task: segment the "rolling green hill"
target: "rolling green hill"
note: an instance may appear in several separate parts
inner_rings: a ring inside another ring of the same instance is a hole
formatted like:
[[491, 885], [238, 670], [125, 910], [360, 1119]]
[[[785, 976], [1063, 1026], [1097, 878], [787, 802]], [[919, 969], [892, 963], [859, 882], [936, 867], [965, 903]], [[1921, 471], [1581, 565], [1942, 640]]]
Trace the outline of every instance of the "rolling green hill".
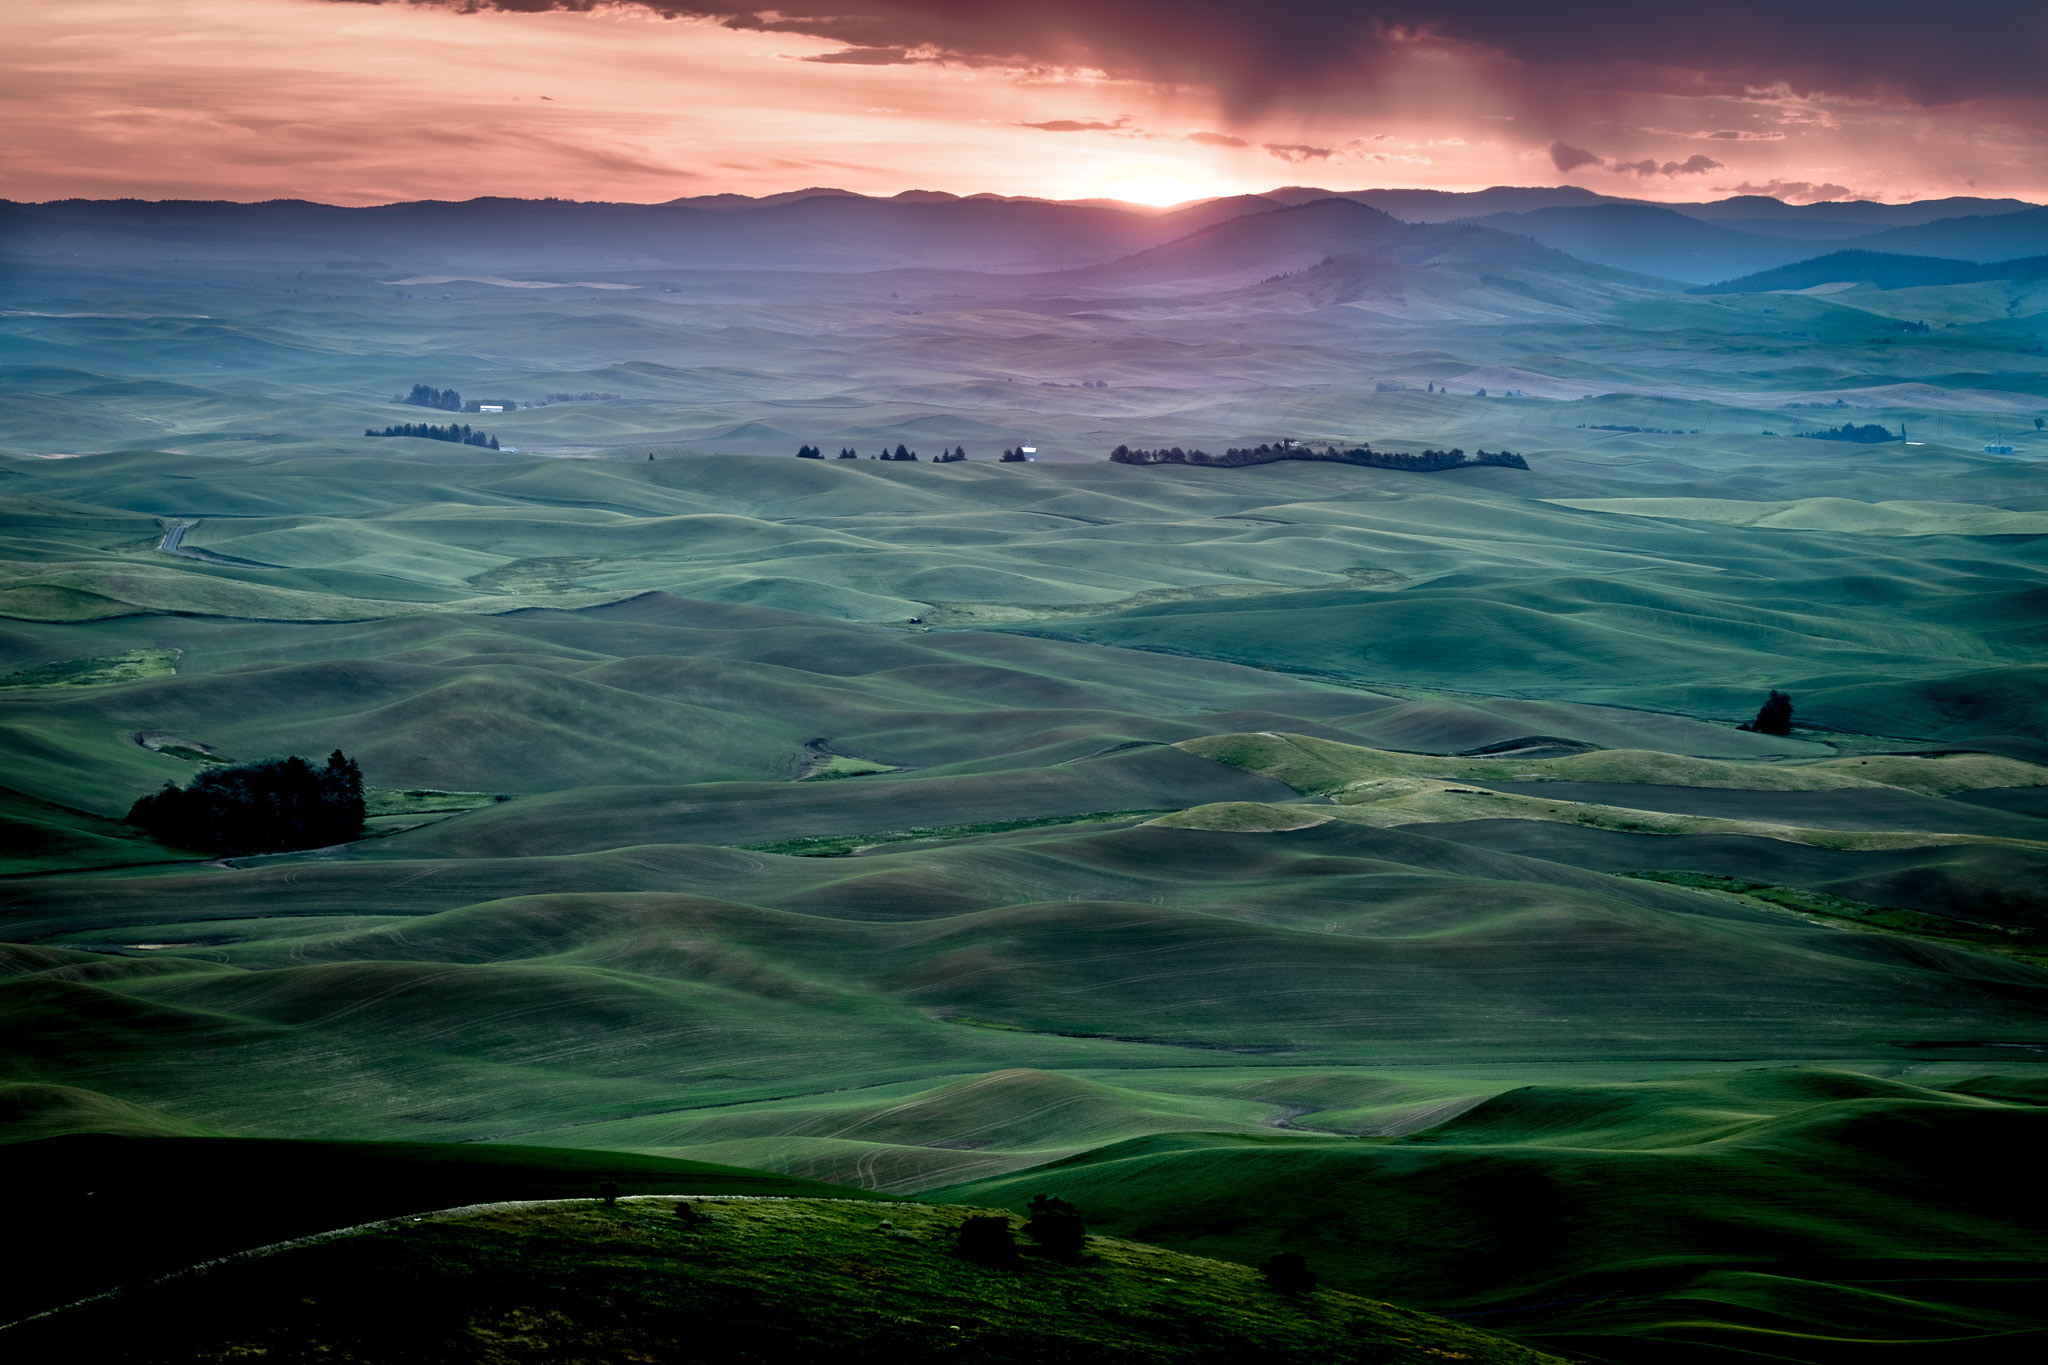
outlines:
[[[1296, 1242], [1336, 1287], [1446, 1310], [1581, 1360], [2004, 1359], [2038, 1354], [2039, 1222], [2024, 1202], [2048, 1038], [2048, 657], [2040, 282], [1693, 296], [1478, 229], [1415, 232], [1363, 209], [1309, 205], [1090, 271], [706, 271], [590, 263], [538, 290], [304, 262], [79, 260], [0, 275], [0, 1154], [65, 1249], [48, 1264], [122, 1277], [265, 1240], [485, 1199], [589, 1197], [594, 1184], [1019, 1200], [1064, 1189], [1104, 1228], [1246, 1263]], [[449, 1329], [468, 1351], [645, 1346], [592, 1302], [680, 1312], [667, 1213], [635, 1206], [417, 1227], [485, 1316]], [[222, 860], [160, 848], [120, 821], [134, 799], [206, 766], [343, 749], [374, 788], [369, 836], [338, 848]], [[1201, 1296], [1136, 1271], [1111, 1294], [1144, 1314], [1048, 1319], [1047, 1302], [1099, 1303], [1056, 1276], [983, 1323], [1026, 1355], [1111, 1340], [1167, 1357], [1213, 1338], [1155, 1333], [1163, 1315], [1314, 1355], [1356, 1306], [1282, 1318], [1245, 1271], [1205, 1269]], [[1114, 446], [1226, 448], [1288, 438], [1393, 449], [1516, 449], [1530, 467], [1421, 473], [1321, 465], [1128, 469], [1101, 460]], [[764, 1221], [762, 1253], [896, 1355], [931, 1345], [869, 1316], [872, 1228], [826, 1222], [818, 1256]], [[372, 1285], [412, 1254], [397, 1229], [148, 1292], [252, 1294], [329, 1264]], [[502, 397], [501, 453], [357, 433], [418, 417], [414, 384]], [[474, 1275], [541, 1243], [589, 1269], [556, 1317], [513, 1318]], [[939, 1258], [901, 1280], [947, 1316], [988, 1289]], [[967, 446], [968, 462], [793, 459], [793, 450], [895, 447]], [[237, 1351], [336, 1320], [284, 1293]], [[1879, 448], [1794, 438], [1845, 420], [1908, 433]], [[1794, 697], [1792, 735], [1741, 730], [1772, 688]], [[767, 1332], [827, 1330], [773, 1296], [745, 1299]]]
[[1418, 1135], [1378, 1142], [1307, 1137], [1196, 1135], [1135, 1139], [1034, 1171], [935, 1191], [929, 1198], [1021, 1206], [1027, 1194], [1057, 1192], [1109, 1230], [1204, 1254], [1251, 1262], [1283, 1246], [1299, 1249], [1337, 1285], [1453, 1313], [1563, 1354], [1607, 1361], [1929, 1359], [2019, 1361], [2040, 1347], [2041, 1229], [2032, 1199], [2014, 1199], [2008, 1174], [2039, 1139], [2044, 1115], [2037, 1105], [1980, 1098], [1969, 1084], [1934, 1090], [1847, 1073], [1800, 1069], [1755, 1071], [1648, 1085], [1527, 1087], [1504, 1093]]
[[[953, 1252], [956, 1228], [977, 1209], [871, 1206], [806, 1199], [741, 1200], [689, 1199], [695, 1218], [684, 1224], [672, 1199], [486, 1207], [380, 1224], [208, 1268], [123, 1297], [123, 1321], [94, 1329], [95, 1351], [105, 1361], [170, 1361], [252, 1354], [285, 1361], [387, 1361], [405, 1358], [628, 1361], [685, 1349], [691, 1359], [719, 1362], [777, 1359], [1158, 1362], [1275, 1357], [1422, 1365], [1445, 1359], [1535, 1365], [1558, 1358], [1487, 1333], [1329, 1289], [1277, 1294], [1250, 1269], [1098, 1237], [1073, 1261], [1027, 1252], [1015, 1267], [982, 1267]], [[5, 1332], [12, 1358], [38, 1361], [65, 1358], [84, 1307]]]

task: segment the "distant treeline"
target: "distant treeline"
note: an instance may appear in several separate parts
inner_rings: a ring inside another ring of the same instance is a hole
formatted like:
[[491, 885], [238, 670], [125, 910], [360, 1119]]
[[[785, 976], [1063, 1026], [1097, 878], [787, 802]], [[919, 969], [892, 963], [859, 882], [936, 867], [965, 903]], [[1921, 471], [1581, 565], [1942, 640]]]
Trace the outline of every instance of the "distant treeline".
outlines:
[[1802, 438], [1841, 441], [1863, 444], [1875, 444], [1899, 441], [1905, 439], [1902, 433], [1894, 433], [1882, 425], [1874, 424], [1855, 425], [1845, 424], [1840, 426], [1819, 431], [1798, 432], [1794, 434]]
[[404, 423], [388, 426], [381, 430], [366, 429], [365, 437], [413, 437], [465, 444], [496, 450], [500, 448], [498, 439], [481, 431], [472, 430], [467, 424], [451, 424], [444, 426], [421, 423]]
[[1692, 429], [1688, 431], [1681, 429], [1667, 429], [1629, 425], [1603, 424], [1590, 424], [1580, 423], [1578, 429], [1582, 429], [1628, 433], [1651, 434], [1700, 434], [1700, 429]]
[[539, 400], [524, 402], [510, 399], [490, 400], [465, 400], [457, 390], [436, 388], [425, 384], [415, 384], [410, 392], [396, 400], [406, 404], [453, 412], [477, 413], [487, 408], [514, 411], [523, 408], [536, 408], [561, 403], [573, 403], [618, 401], [621, 396], [614, 393], [591, 391], [573, 393], [565, 392], [549, 393]]
[[[868, 458], [889, 461], [917, 461], [921, 457], [900, 443], [893, 451], [886, 446], [877, 454]], [[951, 450], [943, 450], [932, 458], [932, 463], [946, 463], [963, 461], [968, 458], [963, 446], [957, 446]], [[823, 451], [818, 446], [802, 445], [796, 453], [798, 458], [817, 459], [825, 458]], [[836, 455], [840, 459], [859, 459], [857, 450], [850, 448], [841, 448]]]
[[359, 766], [336, 749], [322, 770], [300, 757], [211, 769], [198, 775], [184, 789], [171, 784], [134, 802], [126, 819], [160, 841], [174, 846], [232, 855], [320, 847], [352, 840], [363, 832], [366, 810]]
[[1113, 462], [1136, 465], [1180, 464], [1232, 468], [1293, 460], [1329, 462], [1418, 472], [1432, 472], [1463, 467], [1486, 466], [1528, 469], [1525, 458], [1512, 452], [1479, 450], [1469, 458], [1462, 449], [1423, 451], [1419, 453], [1382, 452], [1363, 445], [1346, 449], [1289, 444], [1262, 444], [1253, 448], [1230, 448], [1220, 455], [1177, 447], [1154, 450], [1135, 450], [1121, 445], [1109, 454]]

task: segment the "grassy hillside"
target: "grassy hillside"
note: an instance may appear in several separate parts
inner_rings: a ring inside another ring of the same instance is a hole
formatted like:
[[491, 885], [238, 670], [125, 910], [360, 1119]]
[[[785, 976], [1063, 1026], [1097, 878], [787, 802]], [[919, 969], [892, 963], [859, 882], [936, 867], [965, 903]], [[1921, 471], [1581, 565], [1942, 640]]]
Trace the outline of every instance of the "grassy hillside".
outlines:
[[[17, 1265], [0, 1292], [0, 1322], [12, 1321], [91, 1295], [269, 1244], [369, 1222], [459, 1205], [502, 1200], [597, 1198], [608, 1184], [640, 1194], [863, 1198], [862, 1192], [759, 1171], [616, 1152], [577, 1151], [518, 1145], [275, 1141], [171, 1135], [178, 1126], [158, 1117], [152, 1126], [122, 1114], [114, 1124], [100, 1114], [85, 1133], [0, 1145], [0, 1170], [29, 1216], [45, 1229], [44, 1254]], [[48, 1105], [49, 1099], [9, 1086], [0, 1103]], [[120, 1238], [105, 1236], [105, 1216], [125, 1222]], [[130, 1216], [151, 1207], [158, 1216]]]
[[2007, 1173], [2042, 1136], [2038, 1103], [1983, 1099], [1970, 1084], [1937, 1090], [1841, 1072], [1793, 1069], [1623, 1086], [1535, 1086], [1512, 1090], [1409, 1138], [1359, 1142], [1306, 1137], [1195, 1135], [1137, 1139], [1033, 1171], [933, 1192], [929, 1197], [1017, 1206], [1041, 1190], [1067, 1197], [1107, 1229], [1199, 1253], [1252, 1262], [1283, 1246], [1300, 1250], [1337, 1285], [1457, 1314], [1563, 1354], [1609, 1361], [1926, 1359], [2019, 1360], [2040, 1347], [2041, 1231], [2030, 1202], [2013, 1200]]
[[[685, 1351], [690, 1359], [719, 1362], [782, 1359], [1163, 1362], [1272, 1357], [1419, 1365], [1446, 1359], [1533, 1365], [1557, 1358], [1471, 1328], [1328, 1289], [1277, 1294], [1250, 1269], [1098, 1237], [1073, 1261], [1028, 1250], [1015, 1267], [980, 1266], [953, 1251], [957, 1227], [980, 1210], [783, 1199], [755, 1201], [688, 1199], [695, 1217], [685, 1224], [671, 1199], [502, 1207], [409, 1219], [217, 1266], [123, 1297], [121, 1320], [93, 1327], [98, 1359], [143, 1362], [258, 1354], [281, 1361], [489, 1360], [506, 1362], [646, 1360]], [[10, 1356], [24, 1361], [64, 1359], [87, 1307], [6, 1331]]]

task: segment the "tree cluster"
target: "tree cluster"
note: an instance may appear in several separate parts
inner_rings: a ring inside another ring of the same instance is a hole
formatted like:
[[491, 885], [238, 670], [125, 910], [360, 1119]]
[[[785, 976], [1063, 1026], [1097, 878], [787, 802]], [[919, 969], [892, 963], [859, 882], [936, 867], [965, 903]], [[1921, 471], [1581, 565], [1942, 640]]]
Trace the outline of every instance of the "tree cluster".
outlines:
[[388, 426], [380, 431], [372, 429], [365, 429], [365, 437], [413, 437], [457, 443], [495, 450], [501, 449], [496, 437], [471, 428], [466, 424], [449, 424], [444, 426], [422, 423], [404, 423]]
[[796, 453], [798, 458], [817, 459], [824, 459], [823, 453], [819, 447], [808, 445], [801, 445]]
[[401, 400], [406, 404], [454, 412], [463, 411], [463, 401], [459, 392], [451, 388], [445, 390], [422, 384], [415, 384], [408, 395]]
[[135, 801], [126, 819], [163, 843], [226, 855], [249, 854], [326, 846], [354, 839], [362, 834], [366, 811], [359, 765], [336, 749], [320, 769], [299, 756], [204, 771], [183, 788], [169, 782], [157, 792]]
[[943, 450], [933, 458], [933, 463], [948, 463], [965, 461], [967, 456], [963, 446], [957, 446], [950, 451]]
[[1026, 462], [1026, 457], [1021, 449], [1013, 448], [1005, 448], [999, 458], [999, 462]]
[[1335, 447], [1316, 448], [1294, 443], [1266, 444], [1251, 448], [1228, 448], [1220, 457], [1198, 449], [1187, 450], [1177, 447], [1153, 450], [1137, 450], [1121, 445], [1109, 454], [1113, 462], [1138, 465], [1179, 464], [1232, 468], [1291, 460], [1329, 462], [1420, 472], [1428, 472], [1481, 465], [1522, 469], [1529, 468], [1522, 456], [1508, 451], [1491, 452], [1479, 451], [1469, 458], [1462, 449], [1422, 451], [1418, 454], [1376, 451], [1365, 445], [1342, 450]]
[[1758, 733], [1784, 737], [1791, 734], [1792, 700], [1788, 695], [1773, 688], [1753, 721], [1739, 728]]
[[1807, 431], [1794, 434], [1803, 438], [1842, 441], [1863, 444], [1876, 444], [1904, 440], [1903, 435], [1893, 433], [1886, 427], [1876, 424], [1855, 425], [1846, 423], [1840, 426], [1820, 431]]

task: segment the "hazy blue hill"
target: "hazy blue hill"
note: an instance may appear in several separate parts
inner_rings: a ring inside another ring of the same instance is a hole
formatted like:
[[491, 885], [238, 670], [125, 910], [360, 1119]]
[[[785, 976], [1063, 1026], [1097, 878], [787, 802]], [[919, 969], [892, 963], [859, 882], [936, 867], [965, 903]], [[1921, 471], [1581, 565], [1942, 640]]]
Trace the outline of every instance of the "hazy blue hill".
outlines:
[[2048, 255], [2048, 208], [2036, 208], [1992, 215], [1975, 215], [1895, 228], [1859, 240], [1858, 245], [1868, 250], [1895, 254], [1940, 256], [1982, 262], [2004, 261]]
[[1704, 220], [1773, 221], [1789, 234], [1798, 223], [1864, 226], [1868, 230], [1921, 225], [1947, 219], [2028, 212], [2041, 206], [2012, 198], [1993, 199], [1971, 196], [1957, 196], [1894, 204], [1861, 200], [1825, 201], [1795, 205], [1769, 196], [1739, 195], [1708, 203], [1671, 205], [1678, 211]]
[[[1501, 233], [1454, 224], [1409, 224], [1370, 206], [1344, 198], [1326, 198], [1292, 207], [1240, 216], [1130, 257], [1069, 274], [1084, 283], [1148, 289], [1245, 286], [1258, 282], [1314, 291], [1323, 305], [1411, 291], [1427, 294], [1454, 287], [1475, 295], [1469, 307], [1490, 296], [1520, 301], [1531, 288], [1560, 292], [1590, 280], [1609, 286], [1640, 287], [1649, 283], [1603, 272]], [[1447, 265], [1466, 266], [1455, 287], [1435, 285], [1422, 271]], [[1605, 298], [1581, 298], [1579, 305], [1599, 306]], [[1297, 275], [1291, 283], [1273, 277]]]
[[395, 268], [443, 267], [540, 269], [614, 267], [622, 260], [645, 266], [871, 269], [907, 265], [965, 268], [1059, 268], [1121, 256], [1259, 205], [1259, 200], [1222, 200], [1157, 217], [1118, 208], [1035, 201], [960, 200], [923, 202], [819, 194], [713, 209], [688, 204], [638, 205], [491, 198], [344, 208], [288, 200], [251, 205], [170, 201], [65, 201], [47, 204], [0, 203], [0, 231], [12, 254], [59, 252], [84, 241], [97, 253], [145, 259], [168, 247], [214, 261], [282, 260], [314, 253]]
[[1915, 288], [1997, 280], [2023, 281], [2048, 278], [2048, 256], [1983, 264], [1940, 257], [1911, 256], [1848, 249], [1695, 289], [1698, 294], [1721, 294], [1804, 289], [1827, 283], [1850, 281], [1883, 289]]
[[1427, 223], [1451, 222], [1488, 213], [1521, 212], [1542, 208], [1616, 202], [1608, 197], [1574, 186], [1540, 187], [1499, 186], [1479, 191], [1461, 192], [1420, 189], [1373, 189], [1353, 191], [1335, 191], [1293, 186], [1268, 192], [1266, 197], [1285, 203], [1305, 203], [1323, 197], [1342, 197], [1372, 206], [1408, 222]]
[[1643, 204], [1608, 203], [1581, 207], [1548, 207], [1520, 213], [1499, 213], [1471, 220], [1480, 225], [1526, 236], [1580, 259], [1650, 275], [1701, 283], [1788, 263], [1803, 254], [1800, 244], [1694, 218], [1675, 209]]

